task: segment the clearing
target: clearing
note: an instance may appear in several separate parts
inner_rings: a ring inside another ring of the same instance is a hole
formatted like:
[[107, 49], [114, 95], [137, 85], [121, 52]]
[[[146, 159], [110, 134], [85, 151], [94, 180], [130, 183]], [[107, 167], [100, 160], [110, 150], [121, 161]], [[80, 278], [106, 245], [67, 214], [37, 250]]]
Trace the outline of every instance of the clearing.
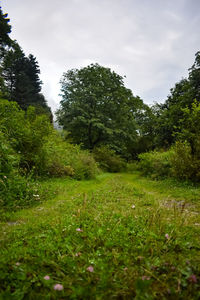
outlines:
[[142, 177], [138, 172], [134, 174], [101, 174], [95, 180], [85, 181], [78, 181], [67, 179], [51, 179], [43, 183], [48, 188], [54, 186], [57, 193], [53, 198], [33, 208], [26, 209], [10, 214], [6, 221], [0, 223], [0, 299], [105, 299], [200, 299], [200, 188], [173, 182], [169, 180], [155, 181]]

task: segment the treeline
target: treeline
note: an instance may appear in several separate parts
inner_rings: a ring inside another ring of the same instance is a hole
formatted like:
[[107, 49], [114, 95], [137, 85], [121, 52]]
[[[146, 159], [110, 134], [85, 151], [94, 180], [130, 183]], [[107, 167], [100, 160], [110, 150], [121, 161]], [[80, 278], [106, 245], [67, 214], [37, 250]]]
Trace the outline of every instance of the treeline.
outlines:
[[166, 176], [173, 176], [180, 179], [196, 181], [200, 181], [200, 61], [200, 52], [196, 52], [195, 61], [189, 71], [188, 79], [183, 79], [172, 88], [166, 101], [162, 104], [156, 104], [150, 107], [145, 104], [138, 96], [133, 96], [132, 92], [124, 86], [123, 78], [107, 68], [94, 64], [84, 68], [71, 70], [63, 74], [61, 81], [62, 100], [57, 115], [58, 120], [65, 130], [69, 131], [69, 136], [74, 143], [82, 144], [85, 149], [90, 149], [94, 153], [98, 153], [97, 160], [102, 164], [104, 164], [103, 160], [109, 151], [112, 151], [128, 162], [135, 160], [141, 162], [137, 165], [146, 174], [151, 174], [155, 177]]
[[196, 182], [200, 182], [200, 52], [197, 52], [195, 56], [195, 62], [189, 70], [188, 78], [182, 79], [171, 89], [170, 94], [164, 104], [157, 104], [151, 108], [153, 115], [152, 131], [153, 133], [152, 137], [154, 148], [154, 152], [147, 153], [139, 155], [140, 161], [141, 159], [140, 168], [146, 174], [152, 174], [153, 177], [166, 176], [173, 176], [182, 180], [190, 180]]

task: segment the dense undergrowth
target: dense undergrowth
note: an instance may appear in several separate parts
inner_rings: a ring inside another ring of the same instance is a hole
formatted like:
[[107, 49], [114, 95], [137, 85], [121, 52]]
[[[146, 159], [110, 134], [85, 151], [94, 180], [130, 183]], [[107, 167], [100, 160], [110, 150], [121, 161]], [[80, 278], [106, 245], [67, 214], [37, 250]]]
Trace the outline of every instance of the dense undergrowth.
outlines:
[[1, 117], [0, 122], [0, 206], [16, 208], [22, 206], [29, 205], [37, 199], [38, 192], [38, 183], [37, 178], [52, 177], [69, 176], [79, 180], [84, 179], [90, 179], [95, 177], [98, 171], [98, 167], [92, 155], [87, 151], [81, 150], [79, 146], [73, 145], [65, 141], [59, 133], [53, 129], [52, 125], [46, 115], [37, 115], [33, 107], [29, 107], [26, 112], [19, 108], [17, 103], [4, 100], [0, 100], [0, 113]]

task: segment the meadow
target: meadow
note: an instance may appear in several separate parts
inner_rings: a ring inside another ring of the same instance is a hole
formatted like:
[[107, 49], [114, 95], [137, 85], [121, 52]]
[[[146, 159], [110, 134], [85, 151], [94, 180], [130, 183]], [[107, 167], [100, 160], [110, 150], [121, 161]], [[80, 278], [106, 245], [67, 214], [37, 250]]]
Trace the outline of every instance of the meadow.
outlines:
[[115, 174], [103, 173], [98, 175], [96, 179], [79, 181], [68, 178], [55, 178], [42, 181], [41, 185], [50, 197], [45, 200], [40, 200], [36, 206], [15, 211], [8, 211], [3, 215], [0, 225], [0, 299], [134, 299], [200, 299], [200, 218], [199, 214], [200, 204], [200, 187], [168, 179], [160, 181], [143, 177], [138, 171], [131, 174], [119, 173]]

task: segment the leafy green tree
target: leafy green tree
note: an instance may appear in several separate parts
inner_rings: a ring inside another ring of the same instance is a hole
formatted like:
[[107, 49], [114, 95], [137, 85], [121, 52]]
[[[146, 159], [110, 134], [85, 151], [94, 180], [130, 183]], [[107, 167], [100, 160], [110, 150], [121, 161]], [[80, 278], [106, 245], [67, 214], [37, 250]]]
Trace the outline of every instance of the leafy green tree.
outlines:
[[155, 127], [156, 138], [155, 139], [155, 144], [159, 147], [168, 147], [176, 141], [178, 133], [182, 132], [186, 120], [183, 108], [189, 108], [187, 109], [192, 110], [194, 100], [197, 99], [199, 102], [200, 96], [200, 52], [197, 52], [193, 66], [189, 70], [189, 75], [187, 79], [183, 79], [179, 82], [175, 84], [175, 88], [171, 89], [170, 94], [164, 104], [156, 105], [154, 108], [156, 116]]
[[123, 78], [108, 68], [103, 67], [97, 64], [92, 64], [79, 70], [75, 69], [70, 70], [66, 73], [64, 73], [61, 82], [62, 99], [60, 108], [56, 113], [59, 124], [69, 131], [74, 143], [81, 143], [85, 148], [90, 149], [100, 145], [107, 145], [121, 154], [126, 153], [129, 145], [135, 143], [137, 139], [137, 128], [134, 116], [137, 110], [142, 104], [142, 100], [138, 97], [134, 97], [131, 91], [124, 86]]
[[189, 70], [189, 80], [191, 84], [191, 91], [193, 99], [197, 99], [200, 100], [200, 51], [198, 51], [195, 55], [195, 61], [193, 65]]
[[180, 120], [180, 131], [176, 136], [179, 140], [186, 141], [190, 144], [191, 148], [192, 155], [198, 155], [198, 156], [200, 160], [200, 103], [195, 100], [192, 105], [191, 109], [188, 107], [182, 109], [182, 111], [184, 115], [183, 119]]

